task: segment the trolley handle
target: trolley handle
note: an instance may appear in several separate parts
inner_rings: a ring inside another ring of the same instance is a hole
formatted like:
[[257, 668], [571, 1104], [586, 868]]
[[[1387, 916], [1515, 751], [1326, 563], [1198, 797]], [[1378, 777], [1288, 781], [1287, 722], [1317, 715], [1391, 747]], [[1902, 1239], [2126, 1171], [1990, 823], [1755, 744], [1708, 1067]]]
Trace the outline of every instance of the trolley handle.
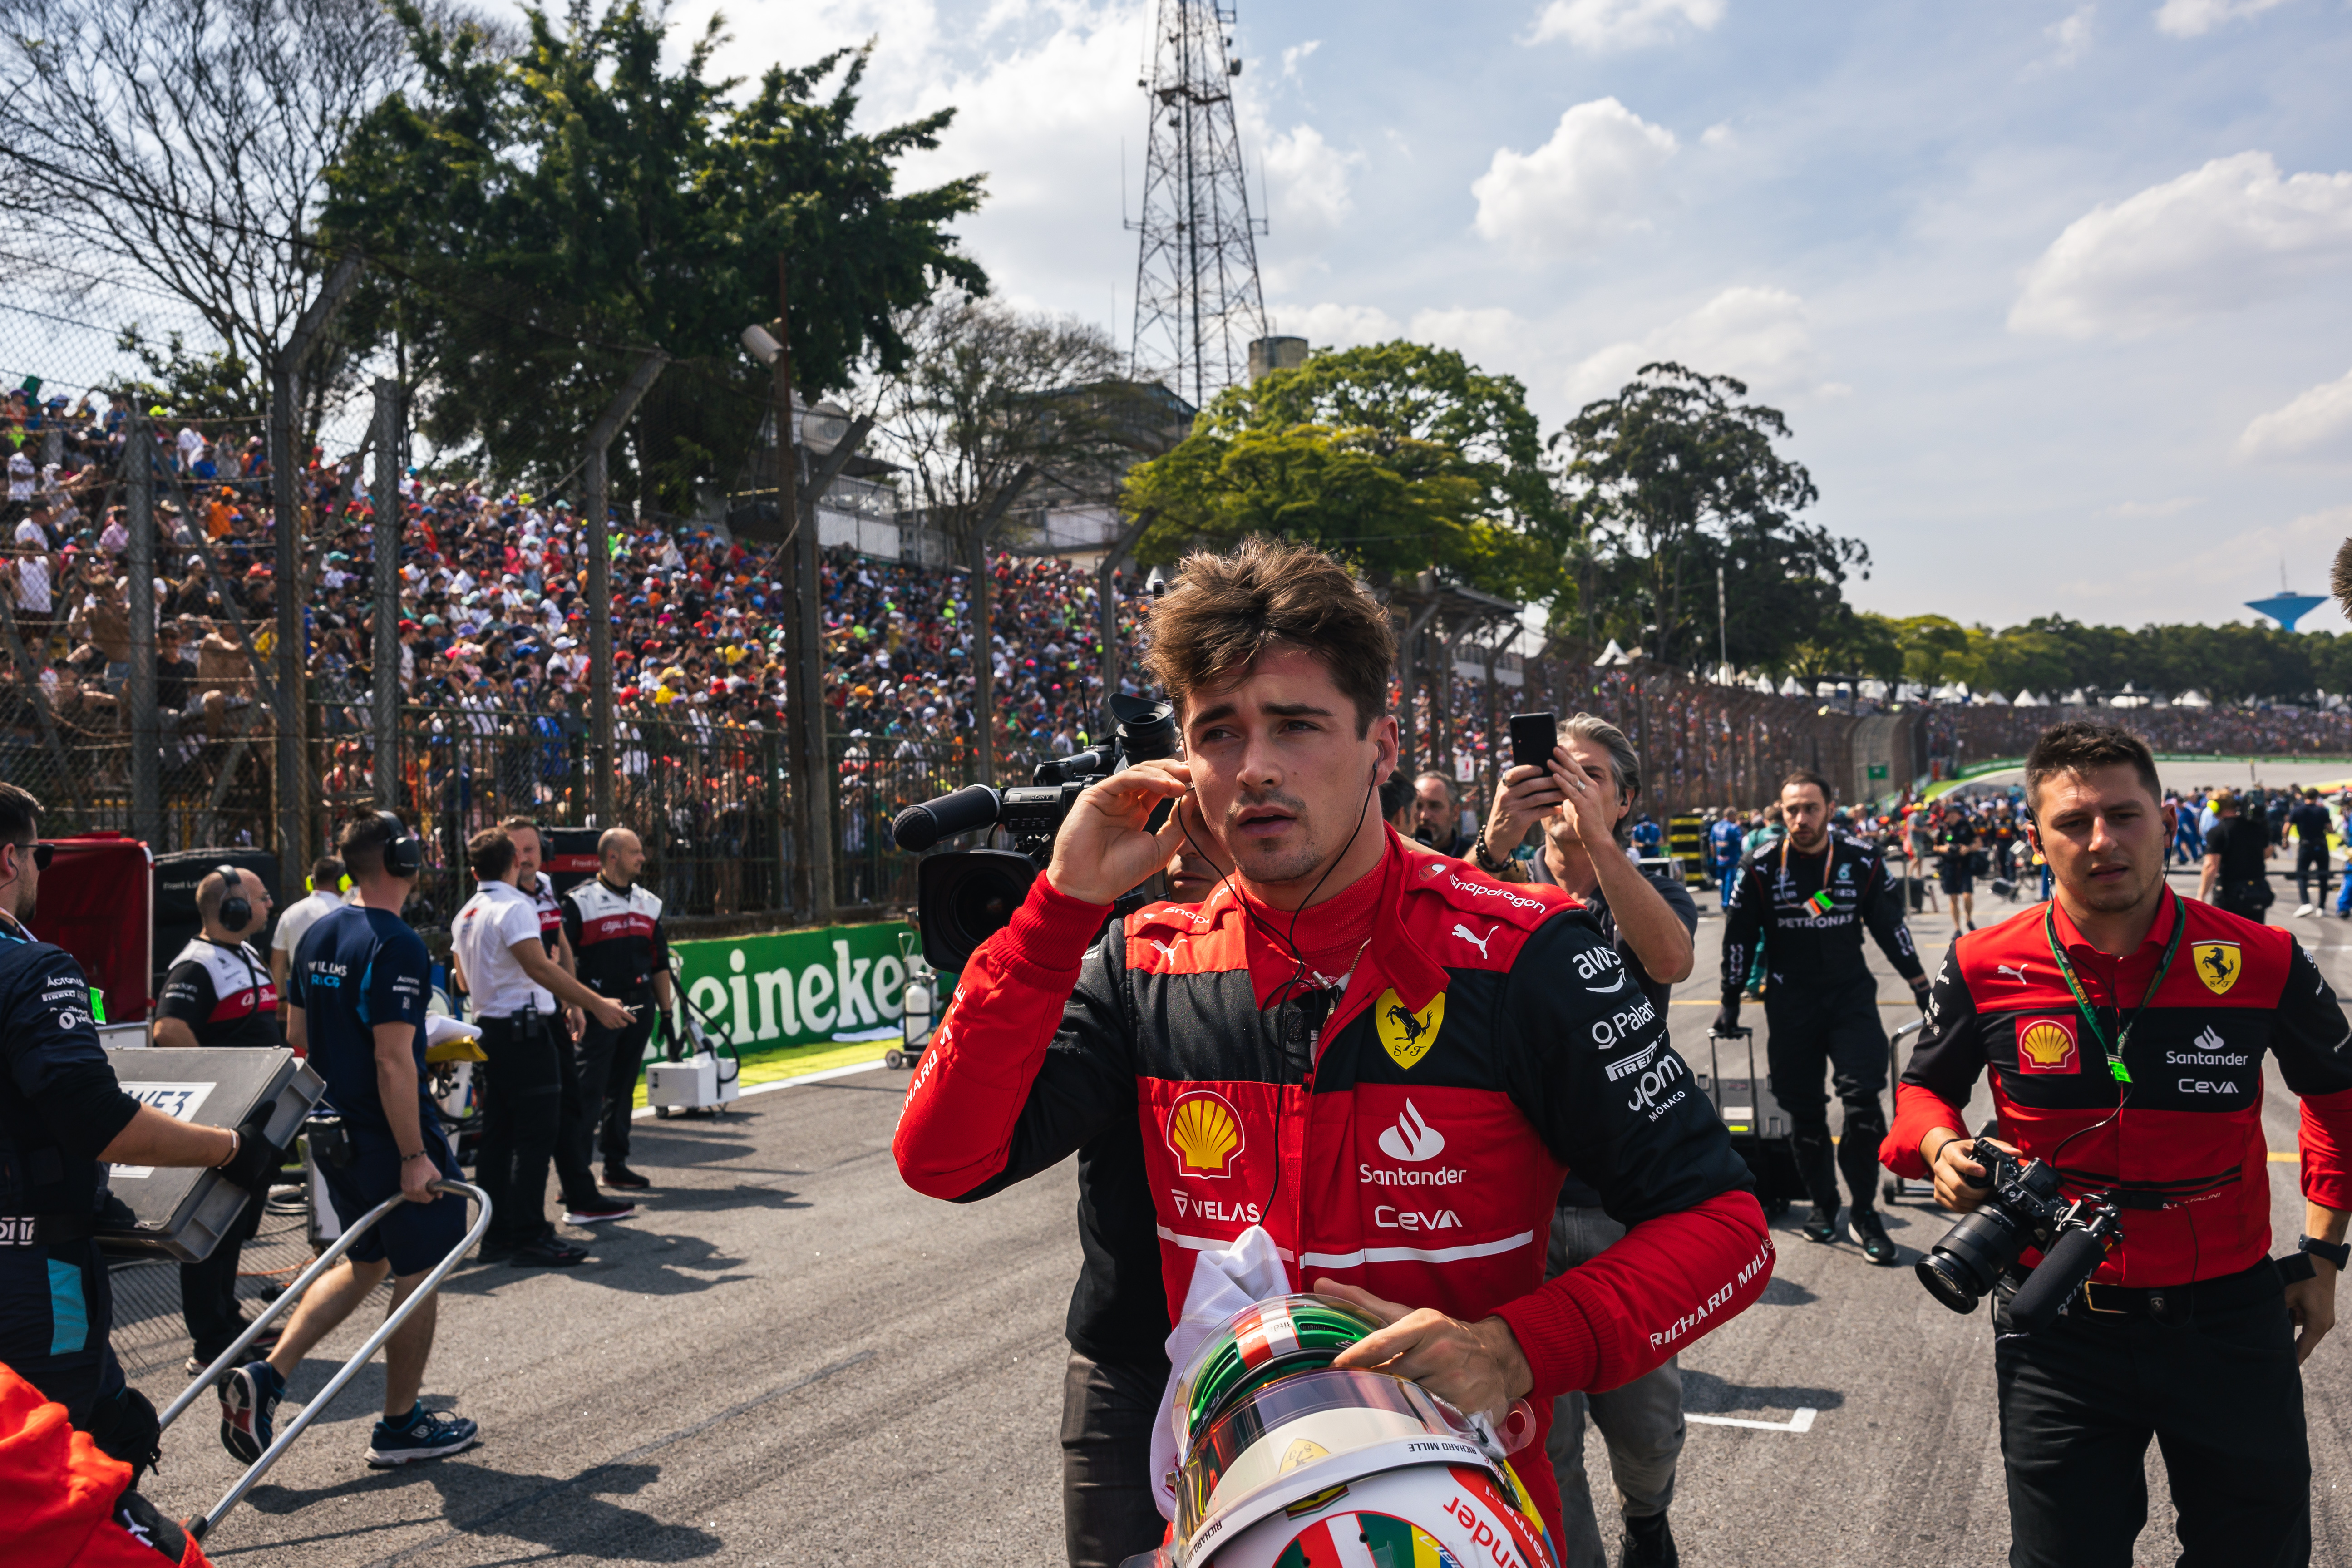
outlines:
[[[200, 1543], [218, 1521], [257, 1483], [360, 1370], [488, 1232], [493, 1208], [487, 1192], [471, 1183], [445, 1179], [431, 1183], [430, 1191], [473, 1199], [479, 1211], [476, 1221], [455, 1248], [445, 1257], [278, 1436], [274, 1441], [210, 1510], [186, 1523], [188, 1535]], [[339, 1260], [352, 1240], [408, 1198], [397, 1194], [369, 1211], [320, 1256], [211, 1368], [207, 1369], [161, 1418], [160, 1426], [168, 1426], [233, 1358], [247, 1347], [264, 1327], [319, 1274]]]

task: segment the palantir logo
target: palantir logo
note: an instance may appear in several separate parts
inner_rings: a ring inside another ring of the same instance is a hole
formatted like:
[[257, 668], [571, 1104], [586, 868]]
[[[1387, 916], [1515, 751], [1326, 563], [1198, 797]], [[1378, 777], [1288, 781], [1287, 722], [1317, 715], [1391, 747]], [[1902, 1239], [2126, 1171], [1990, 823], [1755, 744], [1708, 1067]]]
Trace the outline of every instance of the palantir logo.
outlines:
[[1422, 1163], [1435, 1158], [1446, 1147], [1444, 1136], [1425, 1121], [1408, 1098], [1404, 1110], [1395, 1124], [1382, 1131], [1377, 1141], [1380, 1149], [1393, 1159], [1408, 1163]]

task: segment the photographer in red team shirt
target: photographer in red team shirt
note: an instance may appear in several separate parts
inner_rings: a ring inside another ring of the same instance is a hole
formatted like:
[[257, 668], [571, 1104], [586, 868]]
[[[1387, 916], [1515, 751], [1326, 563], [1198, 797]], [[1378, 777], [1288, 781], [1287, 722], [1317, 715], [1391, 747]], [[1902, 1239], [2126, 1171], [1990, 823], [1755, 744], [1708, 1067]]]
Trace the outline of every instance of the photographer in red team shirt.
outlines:
[[[1142, 763], [1087, 790], [1060, 829], [1051, 862], [1009, 924], [978, 949], [911, 1086], [894, 1149], [908, 1184], [932, 1196], [971, 1202], [1050, 1168], [1121, 1119], [1140, 1131], [1140, 1164], [1097, 1173], [1096, 1208], [1162, 1262], [1161, 1336], [1181, 1312], [1200, 1251], [1223, 1248], [1257, 1223], [1292, 1259], [1295, 1285], [1360, 1301], [1390, 1323], [1339, 1358], [1415, 1379], [1461, 1409], [1498, 1413], [1528, 1395], [1546, 1427], [1552, 1396], [1636, 1378], [1755, 1300], [1769, 1277], [1771, 1245], [1746, 1170], [1668, 1039], [1665, 1021], [1571, 899], [1554, 889], [1506, 886], [1405, 842], [1381, 823], [1374, 797], [1398, 760], [1397, 722], [1386, 710], [1395, 636], [1385, 609], [1328, 557], [1297, 545], [1252, 540], [1229, 555], [1195, 554], [1153, 615], [1149, 668], [1176, 704], [1186, 759]], [[1165, 866], [1182, 843], [1186, 812], [1150, 830], [1155, 807], [1191, 795], [1237, 868], [1198, 908], [1154, 905], [1106, 928], [1113, 900]], [[1614, 1247], [1549, 1283], [1543, 1278], [1554, 1195], [1571, 1163], [1628, 1232]], [[1118, 1302], [1118, 1280], [1082, 1279], [1069, 1320], [1072, 1344], [1133, 1338], [1139, 1324], [1104, 1321]], [[1520, 1476], [1558, 1538], [1559, 1504], [1547, 1465]]]
[[[1977, 1078], [1989, 1069], [2000, 1136], [1983, 1142], [2054, 1166], [2068, 1198], [2095, 1194], [2120, 1211], [2121, 1232], [2089, 1281], [2040, 1332], [2017, 1333], [2008, 1310], [2032, 1252], [1994, 1289], [1995, 1358], [2015, 1568], [2124, 1568], [2146, 1520], [2145, 1457], [2151, 1436], [2163, 1451], [2186, 1568], [2300, 1564], [2310, 1561], [2310, 1466], [2299, 1364], [2330, 1329], [2352, 1192], [2352, 1029], [2312, 960], [2290, 934], [2173, 893], [2164, 877], [2175, 825], [2146, 743], [2116, 726], [2074, 721], [2045, 732], [2024, 764], [2032, 839], [2053, 873], [2053, 899], [1956, 942], [1933, 984], [1923, 1032], [1897, 1090], [1897, 1118], [1879, 1157], [1900, 1175], [1933, 1177], [1939, 1204], [1964, 1212], [1985, 1202], [1985, 1171], [1962, 1116]], [[2301, 1102], [2302, 1253], [2273, 1263], [2262, 1059], [2267, 1053]]]

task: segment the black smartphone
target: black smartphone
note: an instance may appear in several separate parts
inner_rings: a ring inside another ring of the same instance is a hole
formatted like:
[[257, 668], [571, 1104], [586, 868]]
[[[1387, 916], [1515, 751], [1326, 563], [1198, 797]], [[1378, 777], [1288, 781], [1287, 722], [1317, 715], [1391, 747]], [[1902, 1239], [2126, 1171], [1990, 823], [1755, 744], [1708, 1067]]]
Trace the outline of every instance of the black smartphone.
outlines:
[[1557, 724], [1553, 713], [1516, 713], [1507, 721], [1513, 766], [1532, 765], [1541, 767], [1549, 764], [1557, 743]]

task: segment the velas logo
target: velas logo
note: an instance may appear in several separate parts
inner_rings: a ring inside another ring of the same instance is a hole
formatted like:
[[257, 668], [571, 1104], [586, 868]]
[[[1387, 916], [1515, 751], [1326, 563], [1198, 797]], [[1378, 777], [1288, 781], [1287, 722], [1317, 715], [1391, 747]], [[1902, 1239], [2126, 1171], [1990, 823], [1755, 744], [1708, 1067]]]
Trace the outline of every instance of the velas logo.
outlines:
[[1379, 1148], [1391, 1158], [1410, 1163], [1423, 1163], [1434, 1158], [1445, 1149], [1444, 1136], [1424, 1120], [1409, 1099], [1396, 1123], [1383, 1130], [1377, 1140]]
[[2071, 1022], [2045, 1017], [2022, 1026], [2018, 1039], [2018, 1067], [2021, 1072], [2045, 1074], [2073, 1072], [2077, 1063], [2076, 1037]]
[[1220, 1179], [1232, 1174], [1232, 1162], [1245, 1146], [1239, 1119], [1230, 1102], [1213, 1090], [1194, 1089], [1179, 1098], [1171, 1109], [1166, 1125], [1166, 1143], [1176, 1155], [1181, 1173]]
[[1445, 1000], [1443, 991], [1433, 996], [1427, 1005], [1417, 1012], [1406, 1007], [1395, 988], [1388, 989], [1375, 1005], [1375, 1019], [1378, 1039], [1389, 1056], [1402, 1070], [1413, 1068], [1428, 1054], [1443, 1024]]
[[2210, 991], [2218, 995], [2230, 992], [2242, 970], [2242, 949], [2237, 942], [2199, 942], [2190, 947], [2195, 972]]

